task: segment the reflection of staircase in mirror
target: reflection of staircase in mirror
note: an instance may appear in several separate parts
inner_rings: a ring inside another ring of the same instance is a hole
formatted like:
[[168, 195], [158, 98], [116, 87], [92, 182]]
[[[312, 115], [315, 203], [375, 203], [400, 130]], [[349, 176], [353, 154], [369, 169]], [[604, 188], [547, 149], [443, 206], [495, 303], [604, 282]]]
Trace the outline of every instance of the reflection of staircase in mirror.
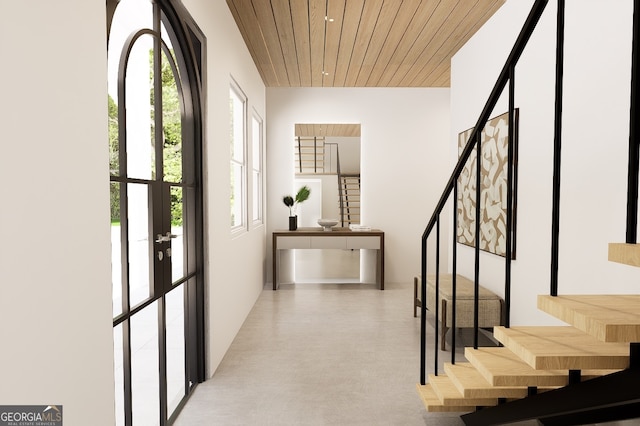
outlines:
[[297, 137], [295, 141], [295, 167], [296, 173], [301, 174], [326, 173], [325, 166], [325, 137]]
[[339, 192], [340, 196], [340, 200], [341, 222], [343, 227], [347, 227], [352, 224], [360, 224], [360, 174], [341, 174], [339, 177], [339, 182], [340, 188]]

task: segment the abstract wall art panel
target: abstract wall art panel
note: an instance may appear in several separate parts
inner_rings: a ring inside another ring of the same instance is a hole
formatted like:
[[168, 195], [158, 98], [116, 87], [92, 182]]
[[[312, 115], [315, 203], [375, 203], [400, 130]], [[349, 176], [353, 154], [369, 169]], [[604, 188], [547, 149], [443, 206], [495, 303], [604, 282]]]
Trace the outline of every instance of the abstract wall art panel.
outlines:
[[[480, 249], [501, 256], [506, 256], [506, 242], [508, 170], [508, 151], [509, 143], [513, 144], [513, 166], [512, 233], [512, 258], [515, 258], [516, 211], [517, 165], [517, 138], [518, 108], [514, 112], [513, 142], [509, 140], [509, 114], [505, 113], [489, 120], [481, 133], [481, 147], [480, 226]], [[476, 243], [475, 235], [476, 197], [477, 199], [476, 182], [477, 146], [471, 154], [458, 180], [457, 203], [457, 242], [474, 247]], [[473, 127], [458, 135], [458, 155], [460, 155], [473, 131]]]

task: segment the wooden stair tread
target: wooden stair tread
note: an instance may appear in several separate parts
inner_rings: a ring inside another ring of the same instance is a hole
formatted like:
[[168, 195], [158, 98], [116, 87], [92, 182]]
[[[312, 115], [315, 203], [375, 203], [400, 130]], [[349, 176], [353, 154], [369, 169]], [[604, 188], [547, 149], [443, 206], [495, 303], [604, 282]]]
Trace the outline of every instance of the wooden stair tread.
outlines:
[[[550, 388], [568, 385], [568, 370], [537, 370], [533, 368], [506, 347], [484, 347], [479, 349], [465, 348], [465, 357], [486, 380], [495, 386], [530, 386], [542, 388]], [[586, 380], [612, 373], [619, 370], [581, 370], [582, 379]]]
[[629, 364], [629, 345], [624, 343], [607, 343], [599, 341], [593, 337], [573, 327], [567, 326], [555, 326], [551, 327], [537, 326], [527, 326], [506, 328], [498, 325], [494, 330], [494, 337], [534, 369], [555, 370], [571, 369], [575, 370], [592, 369], [620, 369], [627, 368]]
[[527, 396], [527, 386], [494, 386], [470, 363], [455, 363], [457, 364], [444, 363], [444, 370], [446, 374], [465, 398], [522, 398]]
[[640, 265], [640, 244], [614, 243], [609, 243], [608, 248], [608, 260], [614, 262], [639, 267]]
[[428, 377], [428, 381], [441, 403], [446, 406], [493, 406], [497, 405], [497, 398], [465, 398], [448, 376], [442, 375], [435, 376], [431, 373]]
[[640, 295], [635, 294], [631, 295], [565, 295], [559, 296], [539, 295], [537, 305], [539, 309], [571, 325], [603, 342], [640, 342]]
[[444, 405], [439, 399], [429, 383], [422, 385], [418, 383], [417, 388], [418, 393], [424, 404], [428, 412], [470, 412], [475, 411], [475, 406], [458, 406]]

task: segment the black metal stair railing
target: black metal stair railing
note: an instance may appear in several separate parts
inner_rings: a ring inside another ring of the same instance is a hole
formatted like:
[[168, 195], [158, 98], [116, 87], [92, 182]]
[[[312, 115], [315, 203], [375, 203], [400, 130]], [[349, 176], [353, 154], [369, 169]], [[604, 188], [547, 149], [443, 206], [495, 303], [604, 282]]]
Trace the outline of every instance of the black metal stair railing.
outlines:
[[[461, 417], [466, 425], [484, 426], [517, 422], [533, 419], [544, 425], [573, 425], [636, 418], [640, 417], [640, 391], [636, 385], [640, 377], [640, 342], [630, 342], [629, 367], [616, 373], [581, 382], [579, 370], [569, 370], [569, 385], [552, 391], [536, 394], [536, 388], [531, 388], [527, 398], [465, 414]], [[434, 372], [438, 375], [438, 308], [440, 264], [440, 217], [445, 206], [453, 193], [452, 306], [452, 330], [455, 330], [456, 321], [457, 219], [457, 181], [474, 147], [480, 155], [482, 145], [481, 132], [507, 83], [509, 84], [509, 142], [514, 140], [515, 122], [515, 66], [548, 2], [544, 0], [536, 0], [472, 133], [459, 159], [422, 237], [421, 367], [420, 378], [422, 385], [426, 384], [426, 324], [427, 240], [434, 228], [436, 236], [435, 271], [435, 313]], [[565, 0], [557, 0], [555, 96], [551, 241], [550, 296], [558, 296], [558, 267], [560, 211], [560, 183], [561, 167]], [[640, 0], [634, 0], [631, 76], [631, 88], [626, 233], [626, 244], [637, 244], [638, 201], [640, 160], [640, 123], [637, 119], [640, 88]], [[510, 327], [511, 266], [513, 243], [513, 190], [516, 184], [513, 143], [508, 143], [507, 207], [505, 269], [505, 326]], [[476, 160], [476, 240], [474, 266], [474, 349], [478, 347], [478, 319], [480, 203], [480, 168]], [[451, 362], [455, 364], [455, 331], [451, 339]]]
[[[474, 149], [480, 154], [481, 132], [509, 81], [509, 101], [510, 133], [513, 129], [514, 103], [514, 95], [515, 67], [537, 24], [549, 0], [536, 0], [523, 26], [500, 74], [459, 158], [422, 236], [421, 271], [421, 348], [420, 383], [426, 385], [426, 342], [427, 272], [427, 241], [434, 228], [437, 227], [436, 246], [435, 307], [438, 309], [440, 249], [439, 225], [440, 217], [453, 192], [453, 211], [455, 216], [457, 209], [457, 181]], [[474, 347], [478, 348], [478, 334], [479, 330], [478, 315], [479, 273], [479, 220], [476, 220], [476, 236], [474, 286]], [[455, 331], [456, 291], [456, 249], [453, 253], [452, 282], [453, 297], [452, 306], [453, 323], [451, 329]], [[510, 288], [510, 268], [512, 239], [507, 242], [506, 271], [505, 288]], [[436, 311], [434, 352], [435, 354], [434, 373], [438, 375], [438, 362], [437, 358], [438, 348], [438, 314]], [[476, 218], [480, 213], [480, 167], [477, 167], [476, 186]], [[507, 237], [512, 233], [511, 227], [513, 224], [511, 204], [507, 209]], [[508, 203], [514, 203], [512, 193], [513, 173], [508, 174]], [[511, 173], [513, 157], [513, 150], [508, 155], [508, 168]], [[455, 363], [455, 346], [451, 349], [452, 363]], [[505, 300], [510, 294], [510, 290], [505, 290]], [[507, 309], [506, 320], [508, 324], [509, 313]], [[505, 306], [510, 306], [507, 299]], [[456, 246], [454, 230], [454, 247]], [[451, 344], [455, 344], [454, 338]]]

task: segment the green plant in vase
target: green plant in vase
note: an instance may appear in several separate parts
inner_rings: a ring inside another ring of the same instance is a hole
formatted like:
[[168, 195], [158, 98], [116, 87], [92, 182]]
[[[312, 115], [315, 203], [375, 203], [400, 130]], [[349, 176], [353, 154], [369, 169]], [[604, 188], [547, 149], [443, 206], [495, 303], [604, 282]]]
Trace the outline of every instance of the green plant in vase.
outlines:
[[295, 196], [287, 195], [283, 197], [283, 203], [288, 207], [290, 212], [289, 219], [289, 230], [297, 230], [297, 215], [295, 215], [295, 209], [296, 205], [301, 203], [305, 201], [309, 198], [311, 190], [305, 185], [299, 189]]

